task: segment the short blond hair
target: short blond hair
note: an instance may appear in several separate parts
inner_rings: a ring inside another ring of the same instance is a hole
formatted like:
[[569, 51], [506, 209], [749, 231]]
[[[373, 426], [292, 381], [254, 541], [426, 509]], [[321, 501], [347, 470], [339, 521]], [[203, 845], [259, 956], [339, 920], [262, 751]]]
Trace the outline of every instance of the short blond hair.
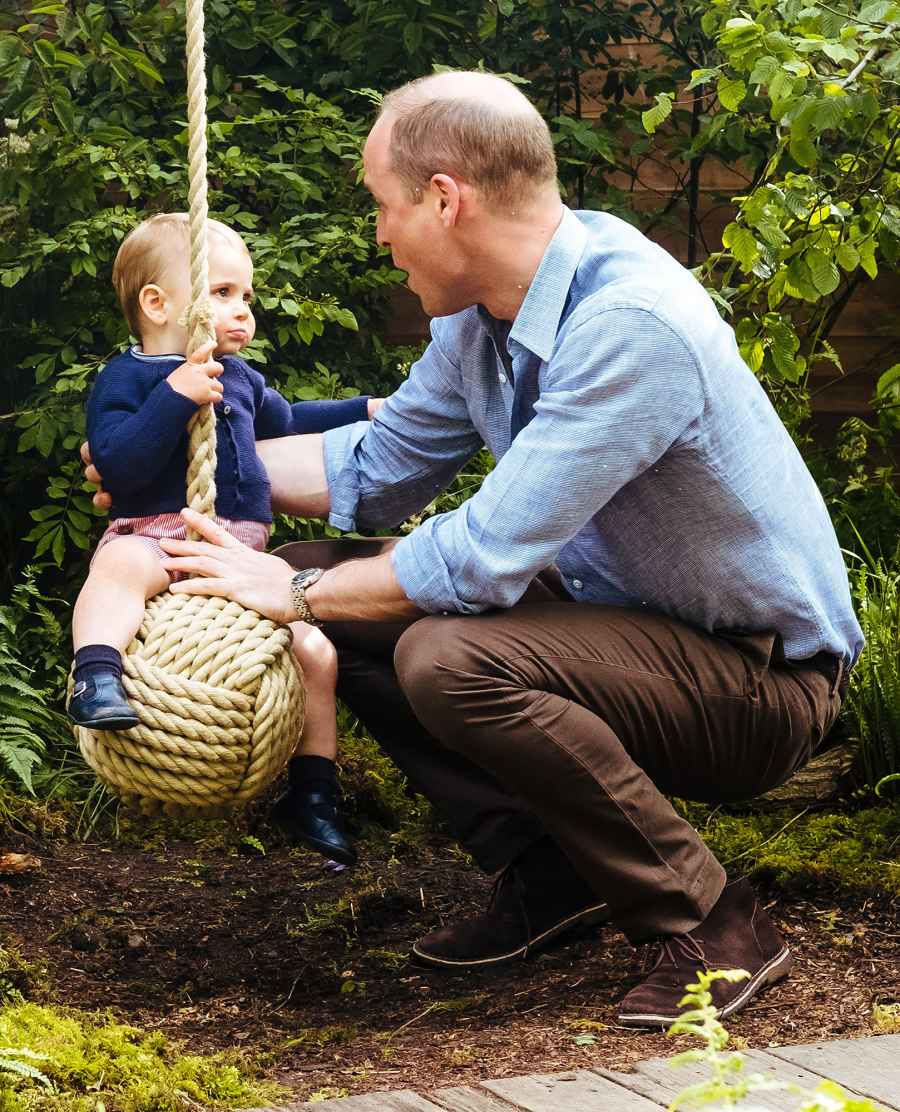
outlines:
[[[145, 220], [130, 232], [119, 247], [113, 267], [112, 280], [123, 314], [133, 335], [140, 338], [142, 331], [142, 317], [139, 298], [141, 290], [147, 285], [163, 283], [176, 258], [189, 265], [190, 249], [189, 215], [185, 212], [158, 213]], [[231, 228], [217, 220], [208, 220], [208, 231], [220, 234], [237, 243], [250, 255], [243, 239]]]
[[[434, 173], [454, 174], [476, 187], [491, 206], [505, 206], [529, 200], [537, 193], [557, 182], [557, 168], [552, 139], [546, 123], [532, 103], [510, 82], [496, 75], [467, 71], [419, 77], [383, 97], [380, 114], [394, 116], [389, 148], [392, 170], [403, 180], [413, 201], [418, 201]], [[461, 79], [453, 89], [454, 78]]]

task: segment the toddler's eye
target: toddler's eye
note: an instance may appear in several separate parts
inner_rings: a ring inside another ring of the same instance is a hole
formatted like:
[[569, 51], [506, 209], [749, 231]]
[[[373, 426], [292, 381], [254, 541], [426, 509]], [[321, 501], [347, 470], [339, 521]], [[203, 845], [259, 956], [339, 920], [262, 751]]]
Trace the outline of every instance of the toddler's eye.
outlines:
[[214, 291], [217, 296], [228, 297], [229, 293], [229, 287], [225, 286], [219, 288]]

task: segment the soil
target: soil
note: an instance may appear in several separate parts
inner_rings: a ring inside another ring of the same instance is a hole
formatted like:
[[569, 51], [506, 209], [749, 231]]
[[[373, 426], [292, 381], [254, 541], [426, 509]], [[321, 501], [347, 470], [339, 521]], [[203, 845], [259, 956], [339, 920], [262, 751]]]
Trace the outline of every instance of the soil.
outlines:
[[[621, 1068], [638, 1059], [674, 1053], [676, 1046], [662, 1033], [627, 1030], [616, 1025], [616, 1001], [637, 981], [633, 950], [616, 930], [604, 928], [504, 969], [463, 975], [426, 971], [408, 960], [409, 946], [422, 932], [484, 906], [491, 887], [449, 844], [437, 839], [398, 862], [371, 851], [353, 871], [327, 872], [316, 855], [276, 846], [263, 855], [247, 843], [247, 854], [173, 840], [157, 850], [131, 850], [115, 844], [50, 844], [12, 839], [0, 848], [39, 855], [40, 869], [0, 879], [0, 940], [47, 974], [20, 974], [20, 988], [35, 999], [86, 1009], [112, 1009], [117, 1017], [147, 1029], [160, 1029], [194, 1053], [238, 1046], [260, 1055], [267, 1075], [289, 1087], [296, 1101], [320, 1090], [358, 1092], [471, 1084], [489, 1077], [597, 1066]], [[900, 930], [896, 905], [878, 897], [773, 896], [761, 891], [792, 947], [797, 963], [793, 976], [728, 1021], [737, 1045], [763, 1046], [871, 1033], [873, 1004], [900, 1000]]]

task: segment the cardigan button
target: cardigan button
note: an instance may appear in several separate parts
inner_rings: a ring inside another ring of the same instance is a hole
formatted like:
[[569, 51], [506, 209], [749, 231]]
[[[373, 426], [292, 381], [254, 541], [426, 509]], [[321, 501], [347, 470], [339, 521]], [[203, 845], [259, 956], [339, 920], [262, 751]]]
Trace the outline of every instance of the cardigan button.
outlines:
[[223, 414], [226, 416], [230, 415], [232, 411], [232, 407], [227, 403], [223, 408]]

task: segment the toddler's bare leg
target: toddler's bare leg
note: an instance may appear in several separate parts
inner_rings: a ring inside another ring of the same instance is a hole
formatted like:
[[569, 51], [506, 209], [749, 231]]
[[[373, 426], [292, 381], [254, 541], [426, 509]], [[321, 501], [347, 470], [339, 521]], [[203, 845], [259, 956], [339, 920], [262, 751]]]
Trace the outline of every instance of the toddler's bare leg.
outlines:
[[306, 692], [306, 712], [304, 725], [295, 755], [318, 756], [334, 761], [337, 756], [337, 732], [335, 694], [337, 675], [337, 654], [332, 644], [319, 629], [305, 623], [299, 622], [291, 624], [293, 636], [293, 651], [304, 673]]
[[92, 568], [76, 602], [73, 615], [73, 643], [76, 651], [84, 646], [97, 644], [114, 646], [123, 653], [140, 626], [147, 599], [168, 588], [169, 576], [150, 547], [135, 537], [121, 537], [107, 543], [95, 557]]

